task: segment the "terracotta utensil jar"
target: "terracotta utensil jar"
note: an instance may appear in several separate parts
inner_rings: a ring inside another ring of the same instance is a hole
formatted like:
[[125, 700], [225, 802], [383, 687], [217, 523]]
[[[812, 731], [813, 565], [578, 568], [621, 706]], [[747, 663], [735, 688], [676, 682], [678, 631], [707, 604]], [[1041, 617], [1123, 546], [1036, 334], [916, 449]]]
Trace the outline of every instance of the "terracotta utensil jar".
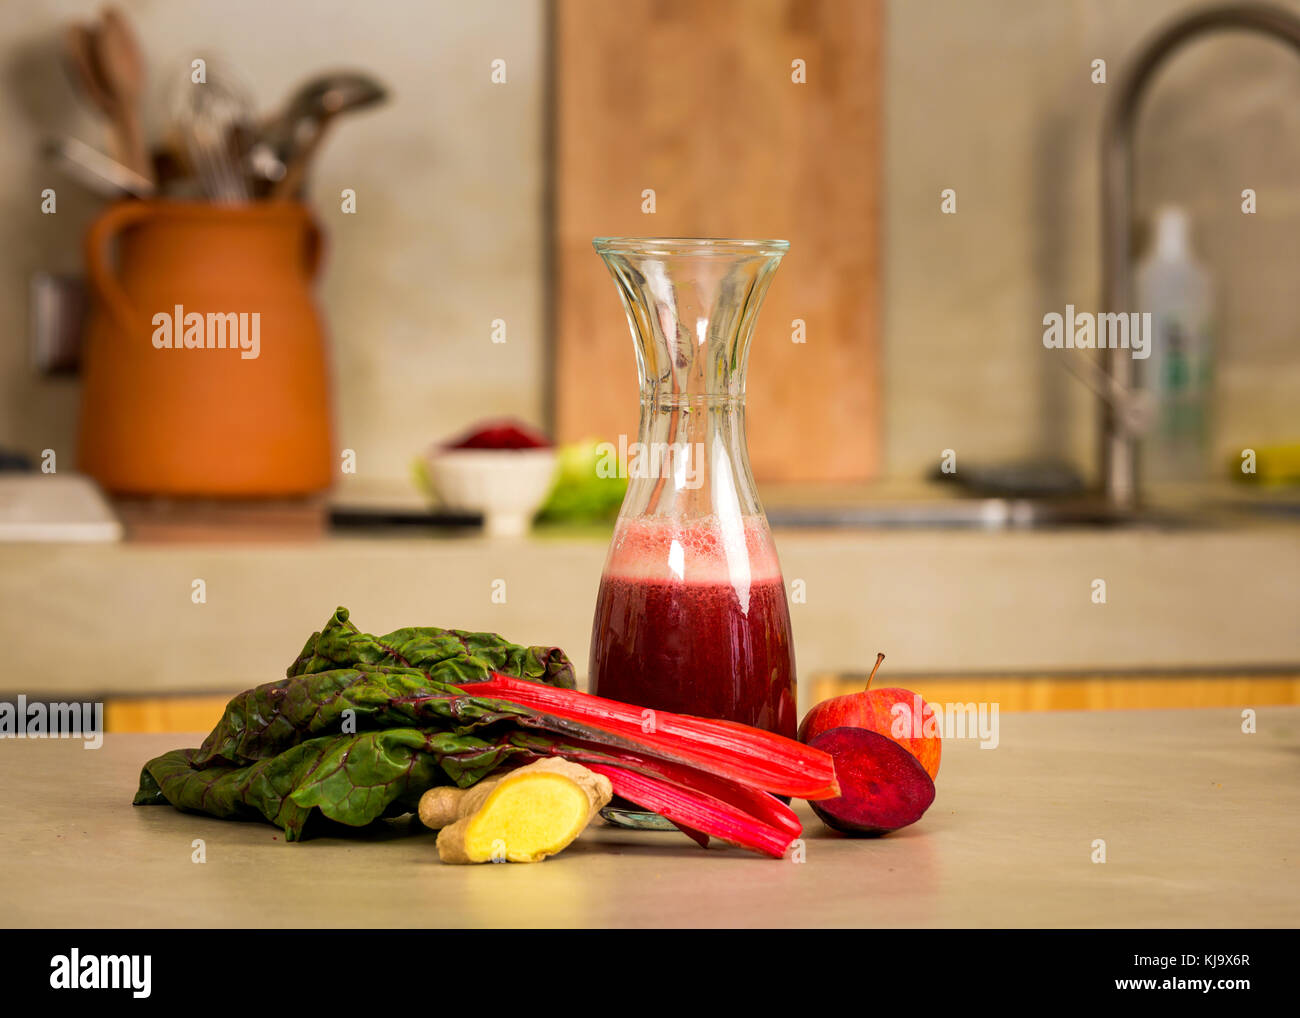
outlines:
[[110, 206], [91, 227], [86, 238], [87, 269], [93, 303], [86, 341], [79, 441], [80, 467], [114, 493], [244, 497], [301, 495], [322, 490], [329, 486], [333, 464], [328, 373], [321, 321], [309, 290], [319, 265], [323, 238], [305, 206], [286, 201], [235, 207], [168, 201], [131, 201]]

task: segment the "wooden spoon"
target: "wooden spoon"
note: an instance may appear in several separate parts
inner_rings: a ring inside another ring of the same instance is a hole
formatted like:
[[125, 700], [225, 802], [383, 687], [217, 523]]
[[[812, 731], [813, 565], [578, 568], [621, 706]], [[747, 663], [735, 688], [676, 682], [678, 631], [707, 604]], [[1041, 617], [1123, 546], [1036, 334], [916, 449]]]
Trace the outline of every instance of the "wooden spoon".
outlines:
[[74, 84], [86, 99], [102, 113], [112, 119], [115, 112], [115, 104], [103, 85], [95, 65], [93, 32], [89, 26], [75, 22], [65, 29], [63, 39], [63, 54], [66, 66]]
[[92, 35], [94, 64], [106, 92], [111, 99], [112, 111], [109, 115], [117, 132], [122, 148], [123, 161], [130, 169], [152, 180], [153, 167], [144, 139], [139, 112], [139, 106], [145, 83], [145, 69], [139, 46], [127, 20], [120, 10], [110, 6], [103, 10], [98, 30]]

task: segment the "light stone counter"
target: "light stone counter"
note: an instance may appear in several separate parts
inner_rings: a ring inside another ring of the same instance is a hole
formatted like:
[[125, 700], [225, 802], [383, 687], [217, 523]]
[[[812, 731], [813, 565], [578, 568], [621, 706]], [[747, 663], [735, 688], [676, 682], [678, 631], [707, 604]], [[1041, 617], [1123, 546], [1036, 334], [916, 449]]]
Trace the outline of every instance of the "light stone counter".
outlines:
[[[770, 860], [727, 847], [703, 851], [678, 834], [591, 830], [563, 854], [538, 865], [450, 867], [437, 862], [432, 834], [403, 820], [351, 836], [286, 844], [277, 828], [129, 805], [145, 759], [201, 737], [111, 735], [97, 752], [73, 742], [0, 741], [0, 913], [5, 925], [94, 927], [759, 926], [1294, 927], [1300, 923], [1300, 708], [1262, 708], [1256, 735], [1242, 734], [1240, 710], [1164, 711], [1003, 715], [998, 749], [982, 750], [972, 740], [946, 743], [934, 806], [916, 825], [881, 839], [854, 840], [827, 832], [801, 803], [806, 826], [805, 862]], [[206, 863], [192, 862], [195, 838], [204, 841]], [[1093, 862], [1098, 838], [1105, 842], [1106, 862]]]
[[[178, 692], [230, 693], [278, 677], [311, 632], [319, 628], [337, 605], [347, 605], [359, 627], [376, 634], [410, 624], [498, 631], [516, 642], [559, 645], [585, 673], [594, 601], [608, 536], [600, 533], [495, 541], [480, 537], [340, 537], [294, 545], [0, 545], [0, 645], [6, 649], [0, 693], [54, 696]], [[801, 581], [805, 600], [792, 603], [797, 662], [804, 679], [822, 671], [864, 671], [883, 649], [892, 675], [927, 674], [1217, 669], [1287, 666], [1300, 660], [1300, 524], [1275, 524], [1236, 529], [997, 532], [956, 531], [778, 530], [776, 535], [788, 588]], [[1095, 579], [1106, 582], [1106, 604], [1092, 603]], [[192, 601], [193, 581], [204, 580], [206, 603]]]

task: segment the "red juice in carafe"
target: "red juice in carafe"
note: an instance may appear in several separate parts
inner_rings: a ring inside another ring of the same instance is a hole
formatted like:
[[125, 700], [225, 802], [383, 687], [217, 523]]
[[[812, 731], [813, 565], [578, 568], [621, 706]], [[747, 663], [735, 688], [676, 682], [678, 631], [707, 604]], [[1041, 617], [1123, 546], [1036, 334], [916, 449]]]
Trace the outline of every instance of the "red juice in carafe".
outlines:
[[713, 516], [688, 522], [643, 517], [619, 522], [599, 591], [592, 640], [591, 666], [592, 690], [599, 695], [655, 709], [732, 720], [793, 737], [796, 733], [795, 676], [788, 607], [781, 572], [765, 520], [761, 517], [737, 517], [725, 522]]

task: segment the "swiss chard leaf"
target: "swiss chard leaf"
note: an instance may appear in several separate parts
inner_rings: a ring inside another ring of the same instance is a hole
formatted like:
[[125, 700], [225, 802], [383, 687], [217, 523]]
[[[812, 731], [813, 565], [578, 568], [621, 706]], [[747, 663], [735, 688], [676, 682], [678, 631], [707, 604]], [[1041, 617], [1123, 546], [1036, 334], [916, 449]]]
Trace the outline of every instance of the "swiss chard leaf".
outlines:
[[400, 727], [416, 727], [464, 734], [505, 718], [529, 716], [532, 712], [509, 703], [470, 697], [458, 697], [461, 690], [432, 680], [422, 671], [374, 666], [362, 666], [300, 675], [255, 687], [231, 699], [221, 720], [193, 756], [192, 765], [201, 766], [222, 762], [236, 766], [271, 757], [307, 739], [330, 734]]
[[523, 749], [510, 743], [507, 731], [489, 732], [496, 722], [529, 722], [535, 712], [507, 702], [463, 695], [456, 686], [487, 680], [495, 669], [567, 689], [574, 686], [572, 662], [558, 649], [514, 645], [496, 635], [430, 628], [406, 628], [379, 638], [360, 632], [340, 607], [321, 632], [314, 634], [282, 679], [234, 696], [217, 725], [198, 749], [175, 750], [144, 765], [136, 805], [164, 804], [221, 817], [261, 817], [283, 828], [289, 840], [298, 840], [311, 813], [357, 827], [385, 815], [411, 811], [425, 789], [448, 781], [467, 787]]
[[347, 735], [333, 735], [306, 740], [272, 757], [239, 767], [221, 763], [198, 767], [195, 749], [175, 750], [145, 764], [135, 805], [169, 803], [176, 808], [226, 818], [262, 817], [282, 828], [288, 841], [298, 840], [313, 809], [332, 821], [360, 827], [382, 817], [413, 811], [426, 788], [450, 782], [464, 787], [473, 784], [520, 750], [506, 742], [498, 744], [452, 732], [433, 732], [410, 728], [392, 728]]
[[287, 671], [289, 677], [340, 668], [370, 665], [419, 670], [440, 683], [459, 684], [487, 680], [493, 670], [567, 689], [577, 688], [572, 662], [559, 648], [525, 647], [508, 642], [496, 634], [425, 627], [408, 627], [377, 637], [361, 632], [349, 619], [347, 608], [339, 607], [321, 632], [313, 634]]

